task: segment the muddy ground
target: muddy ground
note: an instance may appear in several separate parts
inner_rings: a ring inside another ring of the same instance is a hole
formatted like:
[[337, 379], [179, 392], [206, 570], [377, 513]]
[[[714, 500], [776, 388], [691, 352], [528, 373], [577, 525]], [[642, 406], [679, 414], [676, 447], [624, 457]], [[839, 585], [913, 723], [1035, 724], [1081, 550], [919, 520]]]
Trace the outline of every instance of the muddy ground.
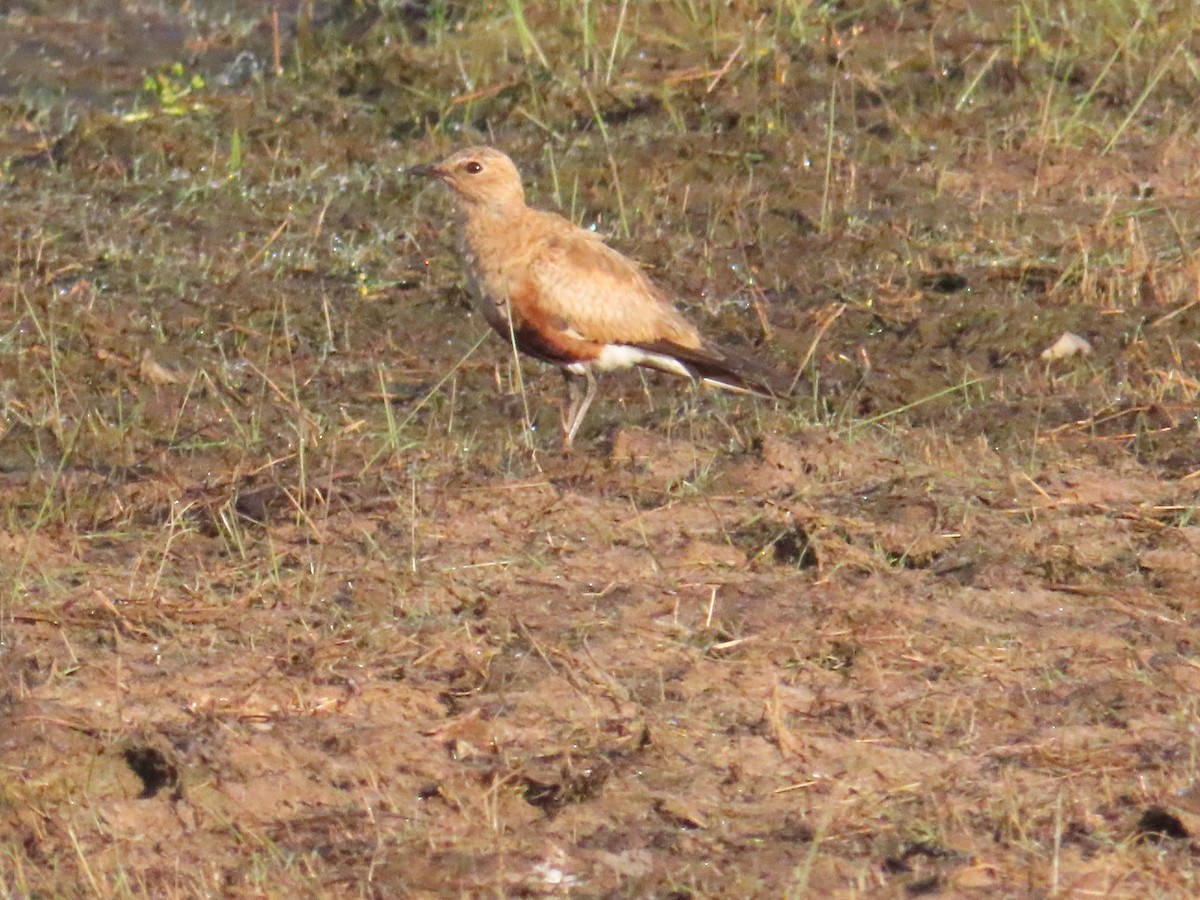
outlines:
[[[5, 896], [1036, 896], [1188, 897], [1199, 893], [1200, 307], [1197, 11], [1187, 3], [758, 3], [293, 3], [250, 15], [243, 4], [47, 2], [0, 8], [0, 885]], [[655, 374], [609, 376], [572, 456], [559, 454], [559, 374], [522, 361], [472, 313], [456, 258], [448, 197], [399, 170], [482, 140], [501, 146], [522, 166], [532, 202], [561, 211], [641, 260], [707, 334], [761, 358], [798, 386], [792, 404], [715, 394]], [[1066, 332], [1085, 339], [1091, 353], [1043, 357]]]

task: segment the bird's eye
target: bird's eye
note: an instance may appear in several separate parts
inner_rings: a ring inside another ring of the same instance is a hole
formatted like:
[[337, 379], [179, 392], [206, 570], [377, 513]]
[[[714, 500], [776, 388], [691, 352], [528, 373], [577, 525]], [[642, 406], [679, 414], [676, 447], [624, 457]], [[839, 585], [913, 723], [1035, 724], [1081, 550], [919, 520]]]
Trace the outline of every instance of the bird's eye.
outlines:
[[482, 164], [476, 161], [470, 161], [465, 164], [463, 168], [469, 174], [477, 174], [481, 172], [483, 168]]

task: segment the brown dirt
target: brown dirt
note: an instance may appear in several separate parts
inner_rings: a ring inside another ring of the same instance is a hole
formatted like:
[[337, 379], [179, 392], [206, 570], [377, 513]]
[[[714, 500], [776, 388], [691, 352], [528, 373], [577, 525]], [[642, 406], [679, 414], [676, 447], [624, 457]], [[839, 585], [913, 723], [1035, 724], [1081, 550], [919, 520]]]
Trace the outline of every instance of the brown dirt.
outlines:
[[[1196, 62], [1178, 11], [1130, 33], [1113, 76], [1103, 75], [1118, 26], [1077, 16], [1075, 32], [1045, 24], [1011, 60], [1008, 4], [866, 5], [856, 13], [767, 21], [746, 4], [653, 4], [619, 27], [615, 8], [598, 14], [594, 44], [566, 8], [525, 9], [549, 68], [540, 69], [506, 6], [409, 4], [397, 9], [334, 4], [282, 20], [286, 75], [221, 83], [241, 48], [270, 59], [270, 17], [246, 22], [215, 4], [151, 16], [159, 53], [127, 51], [136, 18], [95, 3], [71, 17], [54, 5], [0, 15], [0, 36], [20, 37], [4, 108], [0, 246], [0, 498], [0, 886], [11, 896], [1194, 896], [1198, 869], [1197, 720], [1200, 672], [1191, 607], [1200, 601], [1196, 162], [1184, 102]], [[695, 391], [659, 375], [609, 377], [574, 457], [558, 456], [558, 374], [513, 359], [466, 305], [442, 198], [393, 170], [489, 134], [525, 167], [533, 199], [600, 226], [653, 270], [706, 332], [748, 347], [805, 384], [795, 406]], [[1047, 362], [1039, 355], [1066, 330], [1088, 338], [1093, 355]], [[29, 60], [58, 58], [49, 76]]]

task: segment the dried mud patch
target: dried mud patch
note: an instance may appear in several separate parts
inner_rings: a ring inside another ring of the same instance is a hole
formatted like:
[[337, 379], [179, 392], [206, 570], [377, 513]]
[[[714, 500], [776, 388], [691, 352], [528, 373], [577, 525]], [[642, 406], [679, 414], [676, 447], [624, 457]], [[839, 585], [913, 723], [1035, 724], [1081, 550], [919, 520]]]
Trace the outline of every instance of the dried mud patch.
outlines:
[[[1112, 877], [1109, 859], [1140, 830], [1187, 843], [1174, 831], [1139, 821], [1190, 787], [1195, 737], [1176, 723], [1194, 714], [1195, 662], [1183, 582], [1197, 577], [1194, 528], [1163, 522], [1163, 505], [1195, 504], [1195, 493], [1131, 465], [1122, 473], [1046, 458], [1036, 479], [990, 464], [972, 466], [918, 431], [846, 440], [828, 432], [766, 437], [759, 451], [703, 454], [704, 491], [689, 490], [673, 463], [648, 472], [615, 451], [610, 461], [554, 463], [525, 477], [427, 482], [418, 506], [375, 512], [331, 503], [306, 526], [268, 523], [247, 539], [248, 558], [225, 561], [199, 530], [178, 534], [157, 579], [134, 578], [106, 552], [44, 534], [5, 537], [32, 572], [88, 571], [77, 590], [30, 602], [15, 620], [4, 650], [4, 766], [25, 776], [9, 782], [4, 825], [27, 860], [51, 858], [73, 872], [65, 846], [76, 841], [95, 872], [135, 871], [148, 884], [250, 890], [262, 865], [299, 886], [318, 874], [327, 890], [370, 883], [384, 893], [494, 890], [661, 893], [683, 883], [698, 891], [744, 893], [796, 884], [837, 891], [849, 879], [881, 888], [1011, 891], [1027, 883], [1031, 848], [1060, 843], [1060, 873], [1087, 883]], [[269, 545], [279, 572], [258, 590], [187, 603], [189, 579], [229, 580]], [[693, 444], [656, 439], [654, 454], [693, 456]], [[363, 536], [388, 561], [373, 565]]]

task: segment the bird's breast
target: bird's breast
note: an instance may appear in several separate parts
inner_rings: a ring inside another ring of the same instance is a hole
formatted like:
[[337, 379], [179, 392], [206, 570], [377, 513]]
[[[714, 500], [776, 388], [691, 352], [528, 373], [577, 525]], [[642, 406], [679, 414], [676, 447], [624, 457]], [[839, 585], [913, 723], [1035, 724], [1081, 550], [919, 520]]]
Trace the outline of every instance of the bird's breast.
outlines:
[[491, 327], [502, 333], [507, 333], [509, 329], [510, 308], [507, 288], [493, 265], [489, 265], [488, 259], [475, 251], [469, 240], [463, 240], [462, 255], [469, 291], [475, 304]]
[[516, 223], [502, 220], [492, 216], [479, 215], [468, 218], [463, 229], [462, 254], [466, 271], [469, 289], [478, 307], [491, 326], [503, 334], [509, 334], [512, 313], [512, 299], [527, 279], [531, 242], [523, 240], [521, 231]]

